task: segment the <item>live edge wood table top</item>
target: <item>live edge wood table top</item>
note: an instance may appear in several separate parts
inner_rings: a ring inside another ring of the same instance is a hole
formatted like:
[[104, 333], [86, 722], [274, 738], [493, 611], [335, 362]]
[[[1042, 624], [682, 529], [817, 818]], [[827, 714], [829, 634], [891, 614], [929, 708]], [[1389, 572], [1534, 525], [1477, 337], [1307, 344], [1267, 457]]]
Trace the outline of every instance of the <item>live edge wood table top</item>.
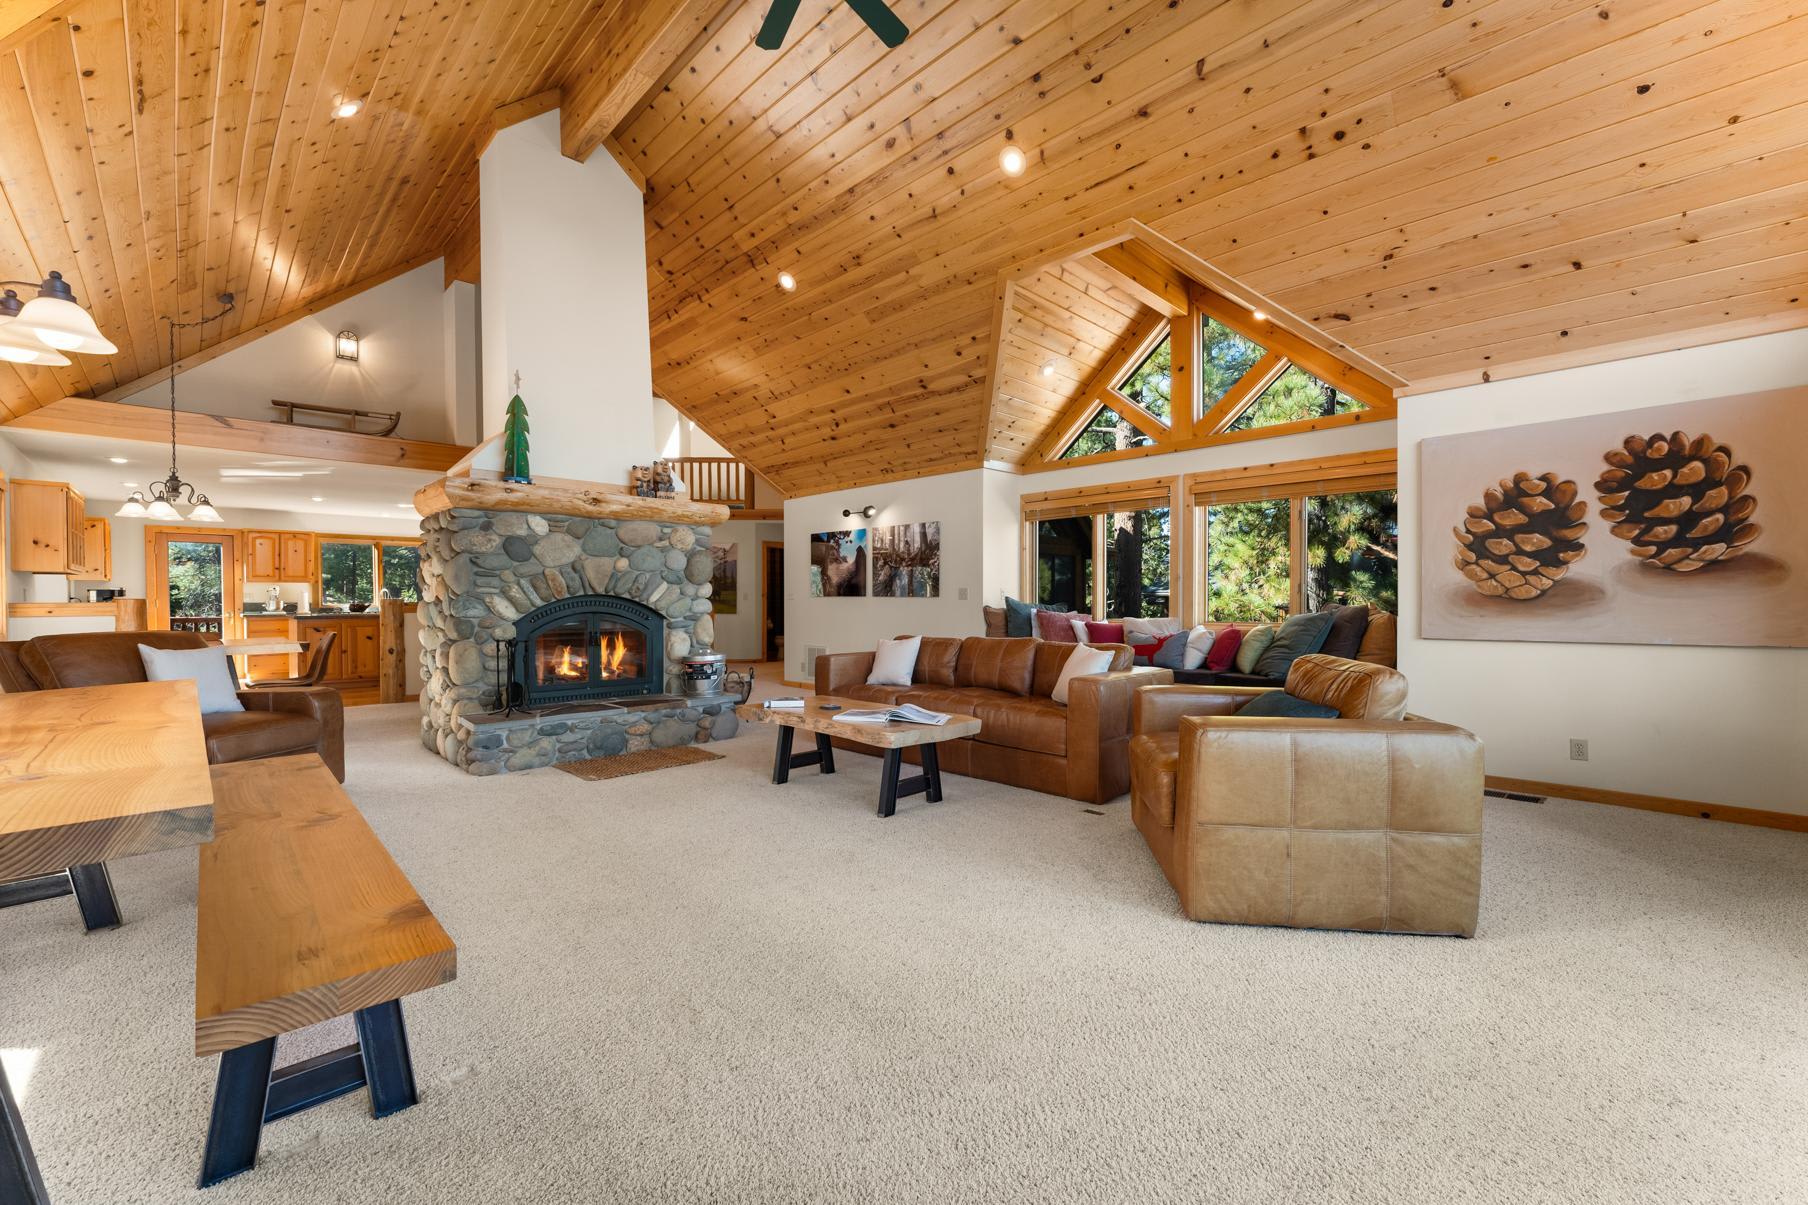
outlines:
[[0, 881], [43, 875], [127, 856], [209, 842], [213, 833], [213, 794], [195, 686], [190, 681], [121, 684], [0, 695]]
[[[871, 701], [840, 697], [811, 695], [804, 698], [802, 709], [769, 709], [757, 703], [742, 704], [735, 709], [740, 719], [755, 722], [770, 722], [801, 730], [844, 738], [884, 749], [892, 749], [935, 743], [978, 735], [983, 725], [977, 717], [951, 713], [947, 724], [933, 725], [893, 722], [881, 724], [848, 722], [835, 718], [847, 711], [876, 710], [884, 706]], [[839, 706], [839, 711], [822, 711], [823, 704]]]

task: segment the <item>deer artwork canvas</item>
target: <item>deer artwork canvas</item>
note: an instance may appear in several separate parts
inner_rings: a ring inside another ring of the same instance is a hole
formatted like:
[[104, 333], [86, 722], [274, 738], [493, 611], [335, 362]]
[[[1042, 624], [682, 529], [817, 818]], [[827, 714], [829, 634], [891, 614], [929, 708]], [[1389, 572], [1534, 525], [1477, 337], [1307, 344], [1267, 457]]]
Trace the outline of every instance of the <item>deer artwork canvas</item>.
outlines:
[[1808, 610], [1798, 602], [1808, 562], [1808, 389], [1799, 388], [1641, 408], [1428, 439], [1421, 444], [1421, 634], [1424, 638], [1808, 648]]

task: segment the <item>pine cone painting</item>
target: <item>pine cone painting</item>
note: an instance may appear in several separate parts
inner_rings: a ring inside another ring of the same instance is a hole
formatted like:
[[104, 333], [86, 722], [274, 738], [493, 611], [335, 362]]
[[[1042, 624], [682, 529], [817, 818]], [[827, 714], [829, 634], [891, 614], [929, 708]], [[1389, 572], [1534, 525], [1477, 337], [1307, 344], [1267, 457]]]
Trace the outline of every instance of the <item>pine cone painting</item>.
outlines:
[[1579, 499], [1577, 483], [1548, 472], [1536, 477], [1522, 471], [1486, 491], [1481, 504], [1467, 507], [1467, 518], [1453, 531], [1459, 544], [1454, 564], [1482, 595], [1525, 601], [1540, 598], [1587, 552], [1580, 538], [1586, 529], [1587, 502]]
[[1751, 520], [1757, 500], [1744, 492], [1752, 479], [1750, 468], [1734, 464], [1732, 450], [1704, 434], [1692, 440], [1680, 430], [1669, 435], [1628, 436], [1621, 447], [1604, 454], [1608, 466], [1596, 483], [1603, 517], [1613, 523], [1612, 533], [1630, 542], [1632, 554], [1650, 564], [1679, 572], [1688, 572], [1742, 555], [1762, 529]]

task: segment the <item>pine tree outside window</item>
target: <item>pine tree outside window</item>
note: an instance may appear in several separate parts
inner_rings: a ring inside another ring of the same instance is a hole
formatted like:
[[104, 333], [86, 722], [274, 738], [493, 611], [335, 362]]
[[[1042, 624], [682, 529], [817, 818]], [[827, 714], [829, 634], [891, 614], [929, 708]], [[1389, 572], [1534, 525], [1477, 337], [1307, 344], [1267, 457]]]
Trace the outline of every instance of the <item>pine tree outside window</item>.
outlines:
[[1117, 391], [1163, 423], [1171, 423], [1171, 388], [1172, 384], [1171, 337], [1163, 336], [1157, 344], [1129, 375], [1117, 387]]
[[1363, 403], [1295, 365], [1291, 364], [1231, 426], [1229, 430], [1240, 431], [1367, 409]]
[[1102, 406], [1094, 416], [1061, 454], [1060, 459], [1074, 459], [1106, 452], [1149, 445], [1150, 438], [1109, 406]]

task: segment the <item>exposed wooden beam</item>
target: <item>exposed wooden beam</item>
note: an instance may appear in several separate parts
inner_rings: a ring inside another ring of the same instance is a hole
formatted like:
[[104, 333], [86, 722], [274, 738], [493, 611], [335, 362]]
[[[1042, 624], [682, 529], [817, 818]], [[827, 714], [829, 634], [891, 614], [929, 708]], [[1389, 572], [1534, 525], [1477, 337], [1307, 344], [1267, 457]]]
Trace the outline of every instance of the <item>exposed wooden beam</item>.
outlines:
[[[238, 334], [183, 357], [179, 366], [185, 371], [251, 342], [301, 319], [314, 314], [440, 258], [441, 252], [433, 252], [416, 258], [374, 275], [344, 289], [315, 299], [276, 318], [251, 328], [241, 330]], [[172, 368], [165, 366], [131, 380], [101, 395], [103, 401], [120, 401], [168, 379]]]
[[1037, 449], [1034, 460], [1055, 461], [1091, 419], [1112, 388], [1113, 383], [1134, 365], [1134, 359], [1153, 335], [1167, 325], [1167, 315], [1152, 311], [1140, 318], [1096, 373], [1074, 397]]
[[481, 274], [480, 203], [473, 205], [445, 250], [444, 265], [444, 287], [449, 288], [456, 280], [479, 285]]
[[1093, 252], [1092, 258], [1122, 287], [1139, 301], [1171, 318], [1185, 315], [1190, 309], [1187, 278], [1153, 251], [1134, 239]]
[[63, 20], [65, 14], [77, 6], [80, 0], [0, 0], [0, 55], [11, 53], [21, 45], [35, 38]]
[[582, 163], [642, 104], [716, 16], [725, 8], [724, 0], [631, 0], [620, 5], [599, 25], [583, 59], [585, 66], [569, 81], [561, 114], [561, 141], [563, 154]]
[[[180, 411], [176, 417], [176, 440], [183, 446], [258, 453], [445, 473], [470, 451], [463, 446]], [[171, 436], [168, 411], [158, 408], [69, 396], [14, 419], [6, 427], [166, 444]]]

